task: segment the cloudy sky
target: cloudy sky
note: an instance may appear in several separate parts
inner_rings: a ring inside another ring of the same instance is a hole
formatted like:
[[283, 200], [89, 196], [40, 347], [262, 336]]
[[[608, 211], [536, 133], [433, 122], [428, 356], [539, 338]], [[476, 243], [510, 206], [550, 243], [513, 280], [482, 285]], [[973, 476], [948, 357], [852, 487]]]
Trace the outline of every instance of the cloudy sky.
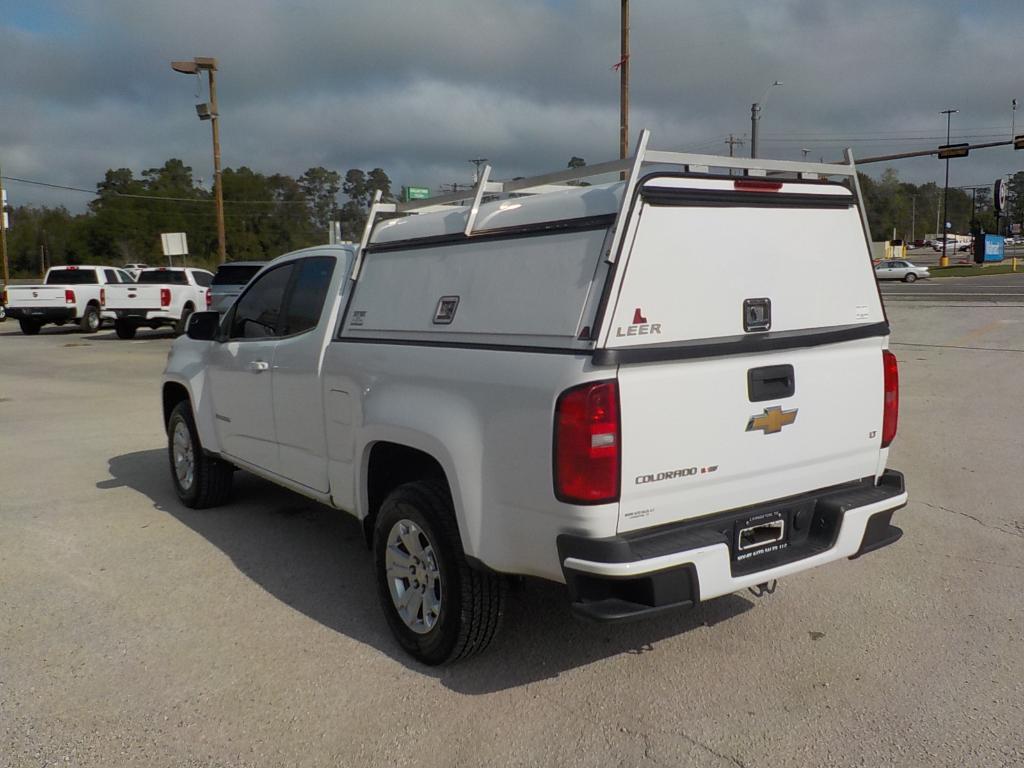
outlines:
[[[560, 169], [573, 154], [594, 162], [617, 156], [618, 142], [618, 0], [138, 0], [0, 0], [0, 163], [4, 175], [92, 189], [108, 167], [128, 167], [137, 172], [179, 156], [207, 181], [212, 177], [209, 126], [195, 117], [197, 79], [170, 71], [170, 59], [216, 55], [224, 165], [297, 175], [310, 166], [385, 168], [395, 183], [429, 186], [472, 179], [471, 157], [489, 157], [498, 178]], [[725, 153], [728, 134], [749, 140], [749, 107], [776, 78], [784, 84], [770, 90], [761, 125], [761, 155], [834, 159], [847, 144], [863, 157], [933, 146], [945, 140], [944, 108], [959, 108], [953, 119], [954, 140], [994, 140], [1010, 137], [1011, 98], [1021, 97], [1020, 132], [1024, 132], [1024, 4], [1018, 0], [713, 0], [632, 0], [632, 135], [648, 126], [654, 147]], [[951, 185], [982, 184], [1024, 167], [1024, 153], [1002, 148], [981, 151], [952, 164]], [[79, 211], [90, 196], [8, 181], [10, 203], [59, 203]], [[926, 159], [893, 164], [908, 181], [942, 180], [942, 162]]]

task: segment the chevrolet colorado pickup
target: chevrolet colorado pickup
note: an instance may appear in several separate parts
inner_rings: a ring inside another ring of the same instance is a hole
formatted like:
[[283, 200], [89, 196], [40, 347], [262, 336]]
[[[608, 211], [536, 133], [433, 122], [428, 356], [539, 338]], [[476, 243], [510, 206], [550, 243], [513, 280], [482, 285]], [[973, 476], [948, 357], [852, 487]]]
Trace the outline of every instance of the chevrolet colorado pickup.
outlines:
[[113, 319], [113, 314], [103, 310], [102, 305], [109, 286], [132, 282], [131, 277], [122, 270], [110, 267], [78, 265], [52, 267], [48, 270], [41, 285], [8, 285], [0, 299], [0, 304], [5, 305], [9, 316], [18, 319], [22, 333], [35, 336], [44, 325], [51, 323], [61, 325], [71, 322], [78, 323], [83, 332], [92, 333], [99, 330], [104, 319]]
[[[197, 312], [169, 355], [161, 391], [171, 479], [183, 504], [201, 508], [227, 503], [235, 469], [246, 470], [358, 518], [371, 548], [383, 612], [399, 644], [425, 664], [442, 664], [482, 650], [498, 631], [508, 576], [532, 576], [563, 583], [574, 613], [599, 622], [634, 619], [749, 588], [771, 592], [775, 579], [892, 544], [903, 534], [890, 518], [908, 499], [902, 474], [885, 467], [898, 422], [898, 363], [887, 347], [889, 328], [874, 277], [854, 163], [818, 164], [691, 155], [646, 150], [646, 131], [633, 158], [534, 178], [492, 183], [486, 168], [469, 204], [452, 204], [457, 196], [374, 207], [360, 246], [323, 246], [282, 256], [261, 269], [226, 313]], [[762, 246], [720, 257], [722, 233], [757, 233]], [[626, 181], [590, 186], [553, 186], [568, 180], [608, 171], [627, 173]], [[378, 212], [405, 214], [380, 221]]]

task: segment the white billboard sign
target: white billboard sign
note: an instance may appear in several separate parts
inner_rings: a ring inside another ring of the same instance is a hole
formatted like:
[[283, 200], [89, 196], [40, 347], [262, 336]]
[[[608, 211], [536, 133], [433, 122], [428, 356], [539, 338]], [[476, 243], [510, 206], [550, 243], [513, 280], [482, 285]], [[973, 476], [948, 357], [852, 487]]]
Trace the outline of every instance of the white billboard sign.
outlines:
[[163, 252], [164, 256], [179, 256], [188, 255], [188, 251], [186, 233], [180, 232], [178, 233], [162, 233], [161, 237]]

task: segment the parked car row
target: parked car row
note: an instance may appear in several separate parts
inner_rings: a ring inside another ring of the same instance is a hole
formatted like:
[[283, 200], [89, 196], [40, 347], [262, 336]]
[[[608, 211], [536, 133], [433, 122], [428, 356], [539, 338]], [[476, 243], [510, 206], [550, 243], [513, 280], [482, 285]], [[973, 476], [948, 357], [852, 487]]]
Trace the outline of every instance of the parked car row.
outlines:
[[189, 267], [164, 267], [150, 268], [143, 264], [130, 264], [121, 269], [107, 266], [75, 265], [53, 267], [48, 270], [41, 284], [9, 286], [0, 294], [0, 305], [3, 315], [18, 319], [23, 334], [34, 335], [46, 324], [64, 325], [76, 322], [85, 333], [97, 332], [106, 321], [112, 323], [119, 338], [132, 339], [140, 327], [157, 328], [171, 326], [178, 335], [185, 332], [190, 314], [199, 310], [226, 311], [244, 286], [261, 268], [263, 262], [231, 262], [220, 266], [216, 276], [207, 270]]

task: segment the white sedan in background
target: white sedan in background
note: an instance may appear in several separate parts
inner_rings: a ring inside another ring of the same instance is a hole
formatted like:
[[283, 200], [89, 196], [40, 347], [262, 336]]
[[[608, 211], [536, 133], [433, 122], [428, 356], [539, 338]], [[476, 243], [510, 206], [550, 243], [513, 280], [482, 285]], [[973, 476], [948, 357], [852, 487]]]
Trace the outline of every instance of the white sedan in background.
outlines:
[[906, 260], [883, 260], [875, 266], [876, 279], [881, 280], [891, 279], [896, 280], [902, 280], [909, 283], [921, 279], [930, 277], [929, 268], [917, 266]]

